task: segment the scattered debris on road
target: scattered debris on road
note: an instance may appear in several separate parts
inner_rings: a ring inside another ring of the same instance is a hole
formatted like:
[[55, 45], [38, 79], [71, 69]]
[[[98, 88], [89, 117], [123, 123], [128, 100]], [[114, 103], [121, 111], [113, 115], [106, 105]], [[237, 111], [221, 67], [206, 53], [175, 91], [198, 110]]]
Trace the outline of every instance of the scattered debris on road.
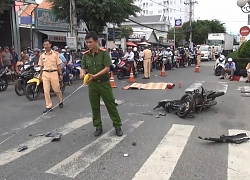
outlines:
[[241, 133], [239, 134], [228, 136], [223, 135], [218, 138], [211, 138], [213, 137], [205, 138], [207, 137], [203, 138], [199, 136], [198, 138], [204, 140], [216, 142], [225, 143], [232, 143], [239, 144], [247, 141], [250, 140], [250, 136], [249, 138], [246, 133]]
[[128, 157], [129, 155], [128, 154], [124, 154], [124, 157]]
[[[117, 106], [121, 105], [127, 102], [129, 101], [119, 100], [115, 100], [116, 107]], [[102, 101], [100, 101], [100, 105], [103, 106], [105, 106], [105, 103]]]
[[19, 147], [17, 151], [17, 152], [21, 152], [29, 148], [25, 145], [24, 145], [20, 147]]
[[133, 142], [132, 145], [135, 146], [137, 145], [136, 142]]
[[58, 132], [47, 132], [49, 133], [41, 134], [36, 135], [37, 138], [37, 136], [52, 137], [51, 141], [56, 141], [60, 140], [60, 139], [63, 134]]

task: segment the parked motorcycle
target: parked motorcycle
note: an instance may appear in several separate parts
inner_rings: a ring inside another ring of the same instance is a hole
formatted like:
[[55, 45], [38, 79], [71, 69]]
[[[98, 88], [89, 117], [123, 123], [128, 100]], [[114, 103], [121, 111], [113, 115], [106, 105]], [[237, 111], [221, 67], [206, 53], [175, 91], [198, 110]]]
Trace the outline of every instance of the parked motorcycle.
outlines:
[[164, 62], [165, 69], [171, 69], [171, 66], [168, 60], [168, 57], [164, 55], [160, 54], [159, 53], [159, 58], [157, 62], [156, 63], [156, 69], [162, 69], [162, 66]]
[[[27, 98], [31, 101], [35, 100], [39, 98], [40, 93], [43, 93], [43, 86], [41, 81], [40, 80], [40, 67], [35, 67], [35, 72], [33, 78], [28, 81], [26, 87], [26, 93], [25, 93]], [[63, 93], [65, 89], [65, 86], [64, 81], [60, 81], [60, 88]], [[53, 92], [52, 88], [51, 87], [51, 92]]]
[[176, 64], [177, 68], [181, 67], [185, 67], [184, 60], [182, 56], [181, 55], [177, 55], [179, 56], [176, 56]]
[[[126, 59], [122, 59], [120, 63], [118, 64], [118, 68], [117, 77], [120, 81], [121, 80], [125, 77], [127, 76], [128, 78], [130, 75], [131, 67], [129, 63], [128, 64]], [[135, 72], [135, 69], [133, 67], [133, 72], [135, 78], [137, 75]]]
[[220, 56], [216, 61], [214, 67], [213, 66], [215, 76], [220, 76], [221, 75], [224, 68], [225, 68], [226, 60], [225, 56], [224, 55], [220, 55]]
[[137, 72], [141, 72], [144, 73], [144, 69], [143, 58], [138, 58], [140, 59], [135, 59], [135, 60], [137, 67]]
[[71, 71], [75, 79], [79, 78], [81, 70], [81, 60], [76, 60], [76, 62], [75, 62]]
[[21, 96], [25, 94], [25, 89], [28, 81], [33, 78], [35, 71], [34, 66], [29, 64], [25, 64], [23, 68], [23, 70], [17, 81], [17, 83], [15, 85], [15, 91], [18, 96]]
[[201, 91], [198, 89], [191, 91], [186, 92], [186, 94], [182, 96], [180, 100], [163, 100], [157, 103], [159, 104], [154, 108], [154, 110], [158, 108], [162, 107], [168, 112], [174, 111], [180, 118], [184, 118], [195, 112], [199, 113], [202, 111], [201, 110], [209, 108], [213, 106], [217, 105], [217, 101], [214, 99], [225, 94], [224, 92], [218, 92], [209, 90], [205, 90], [202, 86]]
[[1, 69], [0, 72], [0, 91], [4, 91], [8, 88], [8, 84], [7, 71], [6, 69]]
[[111, 68], [110, 66], [110, 71], [111, 71], [115, 74], [117, 74], [118, 70], [118, 64], [122, 61], [120, 59], [116, 57], [112, 57], [111, 61], [112, 63]]

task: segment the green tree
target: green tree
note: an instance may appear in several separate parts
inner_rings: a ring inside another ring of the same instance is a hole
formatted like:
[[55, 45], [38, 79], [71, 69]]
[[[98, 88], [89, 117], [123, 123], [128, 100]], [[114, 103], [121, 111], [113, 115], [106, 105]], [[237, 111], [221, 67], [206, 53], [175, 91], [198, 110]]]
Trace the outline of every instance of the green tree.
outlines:
[[130, 38], [128, 37], [133, 34], [133, 30], [132, 27], [125, 26], [121, 26], [121, 36], [126, 38], [126, 39]]
[[[180, 45], [185, 36], [184, 33], [183, 28], [175, 28], [175, 45], [178, 46]], [[174, 28], [173, 28], [169, 30], [167, 35], [167, 39], [170, 40], [174, 40]]]
[[[83, 19], [86, 24], [89, 30], [91, 31], [102, 32], [107, 22], [109, 22], [114, 23], [119, 25], [123, 22], [124, 22], [127, 17], [128, 19], [130, 15], [136, 16], [136, 13], [141, 11], [141, 9], [137, 6], [133, 4], [133, 0], [97, 0], [76, 0], [76, 12], [78, 20]], [[69, 22], [69, 4], [68, 0], [50, 0], [52, 3], [52, 9], [53, 13], [57, 16], [58, 19], [68, 20]]]
[[238, 50], [238, 54], [240, 58], [250, 58], [250, 41], [249, 40], [244, 42], [243, 42], [239, 48]]
[[[220, 21], [216, 20], [200, 20], [196, 21], [193, 21], [192, 24], [192, 29], [190, 27], [189, 22], [185, 22], [181, 28], [178, 28], [179, 32], [183, 34], [179, 34], [176, 30], [176, 41], [178, 38], [178, 42], [182, 41], [181, 37], [182, 38], [183, 38], [187, 41], [189, 41], [190, 33], [192, 31], [192, 35], [193, 35], [192, 39], [195, 44], [201, 44], [205, 43], [208, 35], [208, 33], [225, 33], [226, 31], [225, 27], [224, 26]], [[170, 36], [171, 38], [173, 35], [173, 29], [171, 29], [168, 37]], [[176, 29], [177, 31], [177, 28]]]

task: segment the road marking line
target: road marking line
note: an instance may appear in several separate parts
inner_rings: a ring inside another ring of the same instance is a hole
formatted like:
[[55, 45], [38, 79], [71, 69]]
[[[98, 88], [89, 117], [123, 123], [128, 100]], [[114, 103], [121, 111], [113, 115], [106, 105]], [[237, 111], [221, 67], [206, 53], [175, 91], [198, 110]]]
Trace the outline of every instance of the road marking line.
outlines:
[[[228, 157], [227, 180], [250, 180], [250, 171], [249, 167], [250, 159], [249, 153], [250, 147], [250, 142], [244, 142], [246, 143], [238, 144], [228, 144]], [[240, 133], [246, 133], [249, 135], [250, 135], [250, 131], [231, 129], [229, 131], [229, 135], [234, 135]]]
[[[37, 149], [51, 142], [51, 138], [50, 138], [42, 136], [41, 137], [37, 137], [30, 140], [14, 148], [12, 148], [0, 154], [0, 166], [5, 165]], [[92, 122], [92, 118], [85, 118], [81, 119], [78, 119], [65, 125], [62, 127], [54, 131], [56, 131], [61, 133], [64, 135], [65, 135], [91, 122]], [[17, 153], [17, 149], [20, 147], [25, 145], [29, 148], [24, 151], [18, 152]]]
[[225, 83], [219, 82], [219, 84], [217, 84], [216, 89], [216, 91], [221, 92], [222, 92], [226, 93], [228, 88], [228, 83], [224, 82]]
[[185, 92], [190, 91], [194, 91], [196, 89], [200, 88], [205, 81], [202, 81], [194, 83], [192, 85], [185, 90]]
[[[45, 172], [46, 173], [57, 175], [65, 176], [70, 178], [74, 178], [82, 172], [94, 162], [97, 160], [104, 154], [113, 148], [124, 139], [127, 135], [124, 135], [120, 137], [115, 136], [111, 136], [114, 134], [114, 130], [110, 130], [102, 136], [90, 144], [81, 149], [70, 156], [53, 167]], [[127, 134], [131, 133], [134, 129], [138, 128], [144, 121], [140, 121], [138, 122], [130, 124], [131, 128], [127, 131]]]
[[194, 126], [173, 124], [172, 128], [171, 128], [167, 134], [162, 140], [151, 156], [150, 156], [141, 168], [136, 174], [133, 180], [169, 180], [180, 157], [191, 134], [193, 130]]
[[242, 91], [250, 91], [250, 86], [238, 86], [237, 90]]

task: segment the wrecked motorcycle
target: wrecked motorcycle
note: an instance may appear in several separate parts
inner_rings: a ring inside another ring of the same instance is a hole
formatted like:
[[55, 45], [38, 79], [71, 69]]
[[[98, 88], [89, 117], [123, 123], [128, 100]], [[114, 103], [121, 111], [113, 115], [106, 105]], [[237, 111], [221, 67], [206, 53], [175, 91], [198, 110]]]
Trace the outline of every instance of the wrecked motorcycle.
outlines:
[[185, 95], [182, 96], [180, 100], [163, 100], [159, 102], [157, 106], [152, 110], [154, 110], [158, 108], [163, 108], [169, 113], [173, 112], [181, 118], [184, 118], [188, 116], [192, 113], [197, 112], [195, 113], [200, 113], [202, 109], [206, 109], [211, 107], [217, 105], [217, 101], [214, 99], [225, 94], [224, 92], [218, 92], [210, 90], [205, 90], [202, 86], [201, 88], [201, 92], [198, 88], [193, 91], [187, 91]]

